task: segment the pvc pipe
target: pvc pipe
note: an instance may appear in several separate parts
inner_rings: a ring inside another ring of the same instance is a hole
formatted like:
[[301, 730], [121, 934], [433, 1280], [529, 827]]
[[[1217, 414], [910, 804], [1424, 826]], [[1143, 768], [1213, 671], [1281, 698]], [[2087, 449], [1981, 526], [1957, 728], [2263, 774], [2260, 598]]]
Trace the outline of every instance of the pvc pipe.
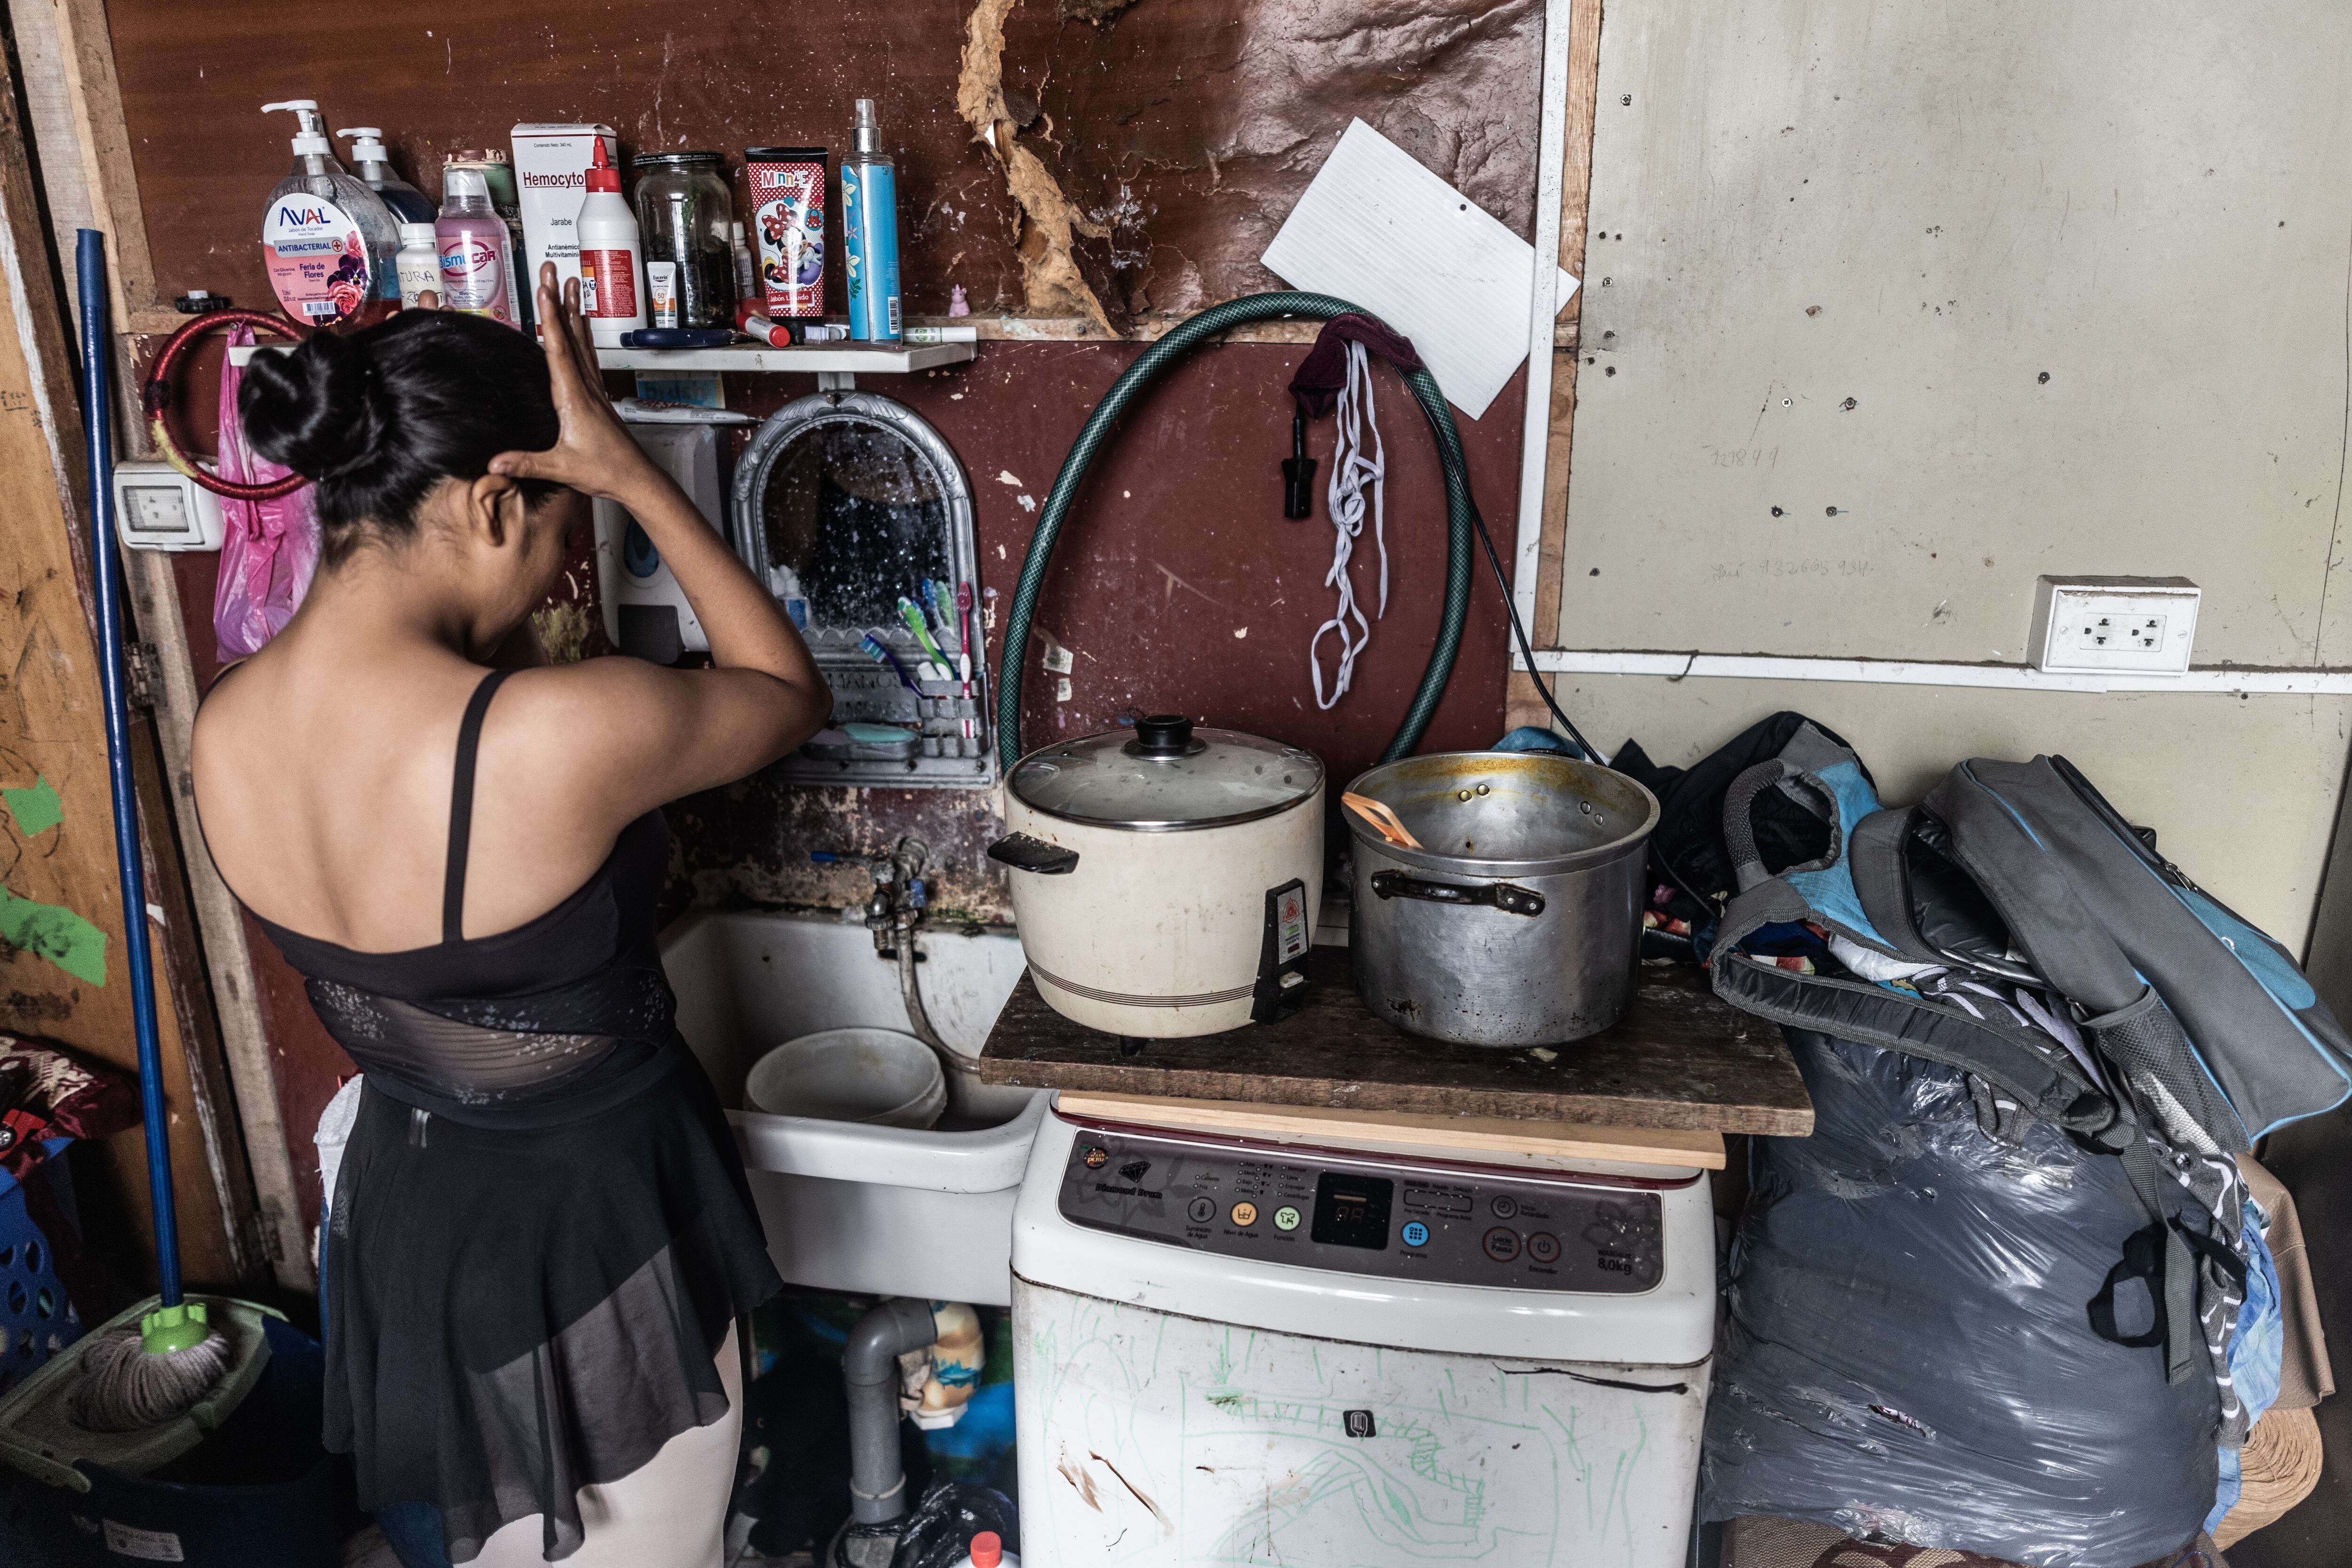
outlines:
[[[879, 1303], [857, 1321], [847, 1336], [843, 1360], [850, 1435], [852, 1469], [850, 1481], [855, 1522], [862, 1525], [885, 1524], [908, 1512], [899, 1445], [898, 1354], [931, 1346], [939, 1335], [928, 1304], [902, 1297]], [[887, 1238], [875, 1237], [874, 1245], [887, 1245]]]
[[102, 695], [124, 929], [123, 962], [129, 972], [162, 1306], [166, 1309], [182, 1303], [181, 1272], [143, 876], [143, 860], [130, 745], [122, 581], [112, 497], [112, 431], [104, 237], [99, 230], [78, 230], [77, 259], [81, 317], [81, 386], [92, 521], [92, 549]]

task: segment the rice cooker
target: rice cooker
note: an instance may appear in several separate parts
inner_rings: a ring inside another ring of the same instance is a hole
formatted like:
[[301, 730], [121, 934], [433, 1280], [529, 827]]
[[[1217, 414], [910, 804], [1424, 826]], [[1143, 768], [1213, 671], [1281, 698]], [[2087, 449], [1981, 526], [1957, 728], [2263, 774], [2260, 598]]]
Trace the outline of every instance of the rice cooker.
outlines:
[[1208, 1035], [1284, 1016], [1305, 1000], [1305, 964], [1320, 902], [1326, 770], [1313, 753], [1253, 734], [1195, 726], [1182, 716], [1156, 715], [1124, 730], [1052, 743], [1022, 758], [1007, 778], [1007, 835], [987, 852], [1012, 869], [1011, 892], [1023, 948], [1042, 998], [1073, 1022], [1118, 1036], [1161, 1038]]

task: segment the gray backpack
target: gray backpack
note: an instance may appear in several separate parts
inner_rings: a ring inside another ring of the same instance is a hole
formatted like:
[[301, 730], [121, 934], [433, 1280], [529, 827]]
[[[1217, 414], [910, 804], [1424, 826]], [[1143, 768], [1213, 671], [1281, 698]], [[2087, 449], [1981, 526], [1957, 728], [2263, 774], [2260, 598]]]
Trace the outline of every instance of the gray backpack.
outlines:
[[[1735, 1006], [1796, 1028], [1872, 1044], [1964, 1070], [2025, 1114], [2122, 1159], [2151, 1224], [2127, 1245], [2107, 1290], [2088, 1307], [2094, 1326], [2113, 1338], [2113, 1286], [2141, 1277], [2161, 1301], [2158, 1328], [2129, 1342], [2165, 1344], [2168, 1376], [2177, 1382], [2199, 1367], [2199, 1277], [2216, 1291], [2242, 1271], [2232, 1219], [2202, 1235], [2168, 1211], [2179, 1165], [2231, 1154], [2273, 1128], [2333, 1109], [2352, 1094], [2352, 1043], [2283, 948], [2197, 888], [2062, 757], [1961, 763], [1918, 806], [1885, 810], [1852, 752], [1824, 743], [1806, 766], [1784, 758], [1748, 769], [1726, 795], [1725, 834], [1743, 889], [1727, 905], [1710, 962], [1717, 992]], [[1769, 872], [1755, 854], [1748, 826], [1755, 798], [1769, 788], [1806, 803], [1832, 827], [1828, 853], [1816, 860]], [[1809, 964], [1754, 953], [1773, 932], [1819, 931], [1829, 962]]]

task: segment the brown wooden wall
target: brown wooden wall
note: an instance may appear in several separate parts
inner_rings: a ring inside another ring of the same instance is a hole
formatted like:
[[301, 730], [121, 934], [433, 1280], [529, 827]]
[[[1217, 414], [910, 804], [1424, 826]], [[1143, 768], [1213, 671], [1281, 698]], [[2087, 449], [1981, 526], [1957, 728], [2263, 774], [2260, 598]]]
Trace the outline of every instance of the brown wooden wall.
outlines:
[[379, 124], [409, 177], [436, 196], [439, 153], [453, 146], [505, 145], [515, 122], [601, 121], [619, 130], [626, 152], [782, 144], [845, 146], [856, 98], [873, 97], [898, 164], [906, 293], [911, 313], [944, 312], [950, 285], [962, 284], [975, 311], [1024, 309], [1023, 244], [1036, 248], [994, 158], [959, 113], [959, 97], [1001, 78], [1003, 106], [1080, 225], [1100, 232], [1077, 243], [1079, 267], [1109, 313], [1181, 311], [1273, 284], [1255, 259], [1349, 118], [1362, 116], [1522, 232], [1529, 232], [1542, 6], [1538, 0], [980, 0], [973, 12], [1003, 16], [1003, 51], [967, 68], [964, 0], [861, 0], [822, 6], [755, 0], [607, 0], [590, 5], [481, 0], [461, 6], [337, 6], [275, 0], [114, 0], [108, 7], [126, 123], [159, 287], [164, 298], [198, 285], [267, 307], [271, 298], [257, 261], [259, 217], [268, 191], [286, 171], [292, 116], [257, 112], [264, 101], [315, 98], [331, 128]]
[[[619, 128], [627, 149], [844, 142], [855, 97], [874, 96], [900, 163], [907, 296], [914, 314], [939, 313], [959, 282], [978, 311], [1023, 310], [1040, 240], [956, 106], [969, 78], [963, 0], [794, 7], [735, 0], [537, 8], [495, 0], [437, 15], [214, 0], [114, 0], [108, 9], [136, 181], [161, 294], [202, 286], [268, 307], [256, 237], [264, 195], [284, 172], [291, 118], [256, 112], [268, 100], [317, 97], [331, 127], [380, 123], [412, 176], [450, 145], [502, 142], [516, 121], [600, 119]], [[1099, 238], [1077, 238], [1078, 270], [1110, 314], [1179, 311], [1276, 283], [1255, 261], [1339, 131], [1360, 115], [1526, 234], [1530, 225], [1540, 5], [1348, 0], [1291, 5], [1266, 0], [1036, 0], [1016, 10], [977, 0], [1004, 28], [1001, 90], [1019, 133]], [[1289, 450], [1287, 385], [1304, 346], [1255, 342], [1202, 350], [1141, 401], [1095, 468], [1035, 620], [1076, 656], [1068, 702], [1033, 663], [1024, 710], [1029, 742], [1107, 727], [1123, 713], [1172, 707], [1313, 748], [1342, 782], [1379, 756], [1417, 685], [1439, 619], [1446, 526], [1433, 449], [1411, 395], [1384, 374], [1378, 392], [1390, 466], [1391, 606], [1339, 708], [1318, 713], [1307, 676], [1307, 642], [1329, 611], [1330, 523], [1282, 521], [1276, 461]], [[988, 921], [1010, 916], [1002, 882], [980, 851], [999, 829], [984, 793], [793, 790], [761, 778], [677, 805], [672, 901], [838, 904], [863, 899], [862, 875], [812, 865], [813, 848], [877, 849], [914, 832], [939, 856], [935, 904]], [[1123, 342], [988, 342], [970, 366], [861, 386], [902, 398], [943, 431], [975, 483], [982, 583], [1008, 601], [1036, 514], [1075, 432], [1139, 347]], [[315, 1022], [296, 977], [255, 933], [257, 981], [303, 1205], [318, 1211], [310, 1131], [349, 1063]], [[1498, 596], [1481, 563], [1456, 674], [1423, 748], [1484, 746], [1500, 731], [1506, 644]], [[1505, 551], [1514, 534], [1522, 391], [1517, 381], [1479, 422], [1460, 422], [1481, 506]], [[213, 556], [174, 562], [199, 679], [210, 679]], [[731, 381], [730, 405], [761, 413], [814, 389], [811, 376]], [[218, 363], [205, 359], [183, 382], [203, 435]], [[1328, 461], [1328, 421], [1312, 441]], [[1024, 329], [1071, 332], [1063, 319]]]

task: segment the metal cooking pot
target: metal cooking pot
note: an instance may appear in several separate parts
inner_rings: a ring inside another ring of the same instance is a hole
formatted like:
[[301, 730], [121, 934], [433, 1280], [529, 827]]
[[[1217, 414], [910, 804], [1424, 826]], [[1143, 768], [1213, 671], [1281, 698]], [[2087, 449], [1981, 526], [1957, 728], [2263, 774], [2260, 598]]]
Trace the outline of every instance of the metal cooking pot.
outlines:
[[1411, 1034], [1459, 1043], [1511, 1047], [1578, 1040], [1615, 1025], [1631, 1003], [1635, 978], [1648, 838], [1660, 818], [1660, 804], [1642, 784], [1602, 767], [1552, 753], [1492, 752], [1421, 755], [1374, 768], [1353, 782], [1351, 791], [1388, 805], [1423, 848], [1393, 846], [1352, 810], [1343, 813], [1353, 838], [1350, 948], [1357, 991], [1369, 1010]]
[[1011, 892], [1021, 941], [1043, 1000], [1075, 1023], [1126, 1037], [1176, 1037], [1215, 1033], [1286, 1015], [1305, 998], [1305, 964], [1320, 902], [1325, 768], [1312, 753], [1249, 733], [1195, 727], [1182, 716], [1156, 715], [1123, 730], [1050, 744], [1024, 756], [1007, 776], [1007, 837], [989, 847], [989, 857], [1011, 868]]

